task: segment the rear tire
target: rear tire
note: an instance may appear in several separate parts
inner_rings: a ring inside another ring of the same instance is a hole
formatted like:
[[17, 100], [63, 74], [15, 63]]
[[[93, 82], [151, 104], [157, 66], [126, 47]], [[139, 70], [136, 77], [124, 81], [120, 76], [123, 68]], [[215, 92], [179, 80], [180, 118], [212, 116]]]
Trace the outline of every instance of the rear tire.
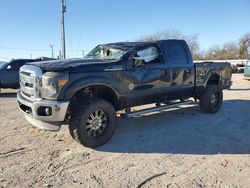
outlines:
[[210, 113], [214, 113], [218, 112], [222, 104], [223, 100], [223, 93], [221, 87], [217, 85], [208, 85], [204, 93], [201, 95], [199, 103], [200, 108], [203, 112]]
[[106, 143], [112, 136], [115, 130], [116, 126], [116, 112], [113, 106], [108, 102], [104, 100], [96, 98], [98, 99], [90, 99], [79, 104], [76, 107], [73, 111], [72, 117], [70, 119], [69, 125], [69, 129], [70, 133], [74, 140], [85, 146], [90, 148], [94, 148], [102, 145]]

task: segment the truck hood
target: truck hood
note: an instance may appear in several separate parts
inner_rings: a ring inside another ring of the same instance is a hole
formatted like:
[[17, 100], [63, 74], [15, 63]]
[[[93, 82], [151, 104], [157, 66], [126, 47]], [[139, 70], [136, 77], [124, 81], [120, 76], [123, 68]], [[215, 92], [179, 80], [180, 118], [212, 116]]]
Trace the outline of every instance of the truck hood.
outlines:
[[97, 59], [63, 59], [65, 60], [60, 60], [46, 61], [38, 62], [28, 63], [29, 65], [33, 65], [41, 68], [43, 72], [52, 71], [50, 72], [63, 71], [72, 71], [76, 72], [95, 71], [103, 71], [111, 62], [115, 62], [113, 61], [105, 61]]

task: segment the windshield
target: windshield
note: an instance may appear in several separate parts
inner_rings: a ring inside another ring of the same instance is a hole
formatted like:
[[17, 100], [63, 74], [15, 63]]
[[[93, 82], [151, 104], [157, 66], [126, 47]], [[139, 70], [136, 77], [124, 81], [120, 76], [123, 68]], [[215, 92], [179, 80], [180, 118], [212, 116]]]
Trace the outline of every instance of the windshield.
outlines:
[[123, 50], [117, 49], [107, 46], [100, 45], [95, 48], [84, 57], [87, 58], [95, 59], [108, 60], [118, 60], [127, 52]]
[[5, 66], [8, 62], [0, 62], [0, 69], [4, 68]]

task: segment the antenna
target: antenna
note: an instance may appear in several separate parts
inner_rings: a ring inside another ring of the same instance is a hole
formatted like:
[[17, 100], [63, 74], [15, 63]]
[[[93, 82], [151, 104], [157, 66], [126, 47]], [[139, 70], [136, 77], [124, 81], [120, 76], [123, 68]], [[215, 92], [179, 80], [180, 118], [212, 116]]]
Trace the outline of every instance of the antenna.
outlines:
[[64, 2], [64, 0], [61, 0], [61, 37], [62, 53], [62, 58], [65, 59], [66, 57], [65, 41], [65, 33], [64, 18], [64, 14], [66, 11], [66, 6]]

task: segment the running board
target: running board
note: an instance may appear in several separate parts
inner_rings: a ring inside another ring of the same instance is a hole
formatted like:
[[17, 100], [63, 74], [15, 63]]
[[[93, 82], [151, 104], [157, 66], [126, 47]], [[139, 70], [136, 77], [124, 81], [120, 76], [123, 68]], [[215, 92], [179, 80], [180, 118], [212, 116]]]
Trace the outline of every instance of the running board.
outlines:
[[195, 102], [193, 101], [186, 101], [182, 102], [172, 102], [172, 103], [160, 106], [158, 106], [146, 109], [130, 112], [124, 113], [125, 117], [133, 117], [146, 114], [154, 112], [161, 111], [168, 109], [177, 107], [181, 105], [186, 105], [195, 104]]

